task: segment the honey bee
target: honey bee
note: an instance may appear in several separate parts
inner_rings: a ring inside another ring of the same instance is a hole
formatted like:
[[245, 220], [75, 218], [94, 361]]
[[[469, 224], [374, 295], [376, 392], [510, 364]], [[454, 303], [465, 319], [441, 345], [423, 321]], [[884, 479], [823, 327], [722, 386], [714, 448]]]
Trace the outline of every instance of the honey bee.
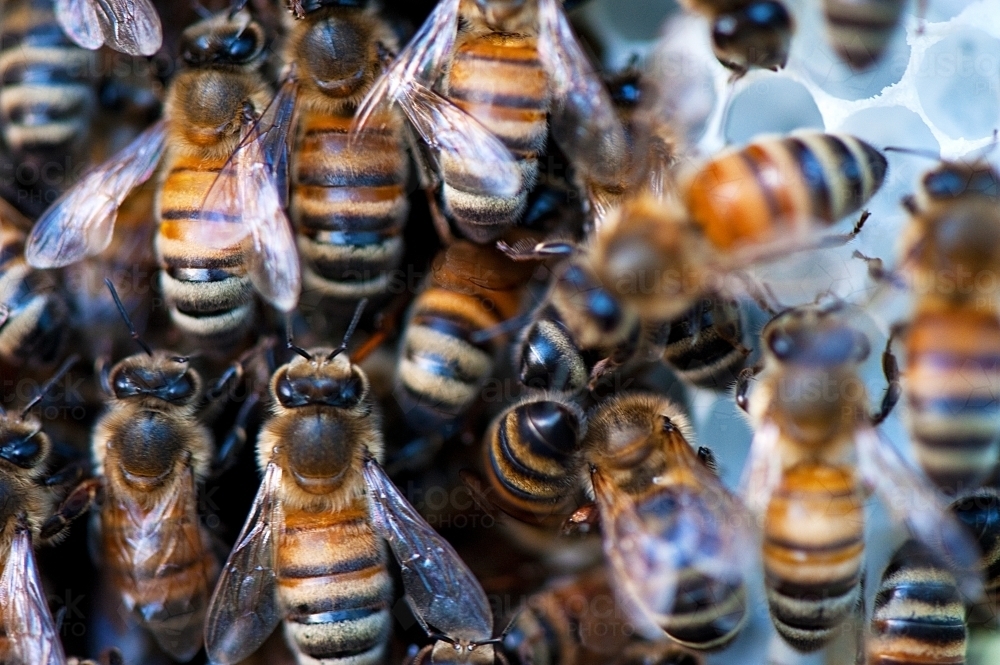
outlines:
[[877, 592], [868, 643], [868, 664], [873, 665], [887, 665], [941, 663], [960, 664], [965, 662], [967, 633], [963, 600], [954, 577], [937, 563], [931, 553], [919, 543], [910, 539], [898, 549], [883, 574], [881, 583]]
[[995, 607], [1000, 598], [1000, 495], [994, 487], [985, 486], [963, 494], [951, 504], [951, 510], [964, 526], [970, 530], [977, 545], [980, 558], [979, 568], [984, 576], [985, 598], [990, 608], [990, 615], [995, 617]]
[[642, 393], [619, 393], [602, 402], [590, 416], [582, 446], [585, 465], [589, 467], [590, 485], [600, 517], [604, 547], [614, 588], [640, 634], [652, 639], [662, 639], [664, 633], [678, 643], [692, 649], [720, 649], [730, 644], [747, 620], [747, 604], [744, 584], [747, 536], [744, 507], [724, 487], [714, 471], [714, 462], [706, 449], [695, 450], [690, 443], [690, 427], [677, 406], [659, 395]]
[[0, 407], [0, 491], [3, 495], [0, 538], [0, 555], [2, 559], [2, 572], [0, 576], [0, 662], [16, 665], [65, 665], [66, 659], [41, 581], [35, 559], [33, 543], [50, 539], [42, 535], [42, 524], [52, 514], [56, 497], [46, 472], [51, 459], [52, 444], [38, 419], [29, 413], [77, 359], [71, 357], [49, 380], [19, 414], [8, 413]]
[[526, 398], [502, 411], [487, 429], [483, 439], [483, 465], [491, 502], [505, 512], [524, 522], [546, 524], [564, 521], [573, 511], [573, 497], [579, 487], [579, 471], [581, 460], [580, 441], [586, 430], [586, 422], [581, 409], [575, 403], [559, 396], [542, 394]]
[[156, 9], [150, 0], [55, 0], [55, 14], [60, 26], [75, 43], [86, 49], [95, 50], [105, 44], [118, 51], [134, 56], [151, 56], [158, 51], [162, 43], [162, 27]]
[[[346, 341], [336, 348], [295, 349], [301, 357], [278, 369], [270, 383], [277, 410], [264, 427], [258, 445], [258, 462], [265, 474], [257, 497], [213, 595], [206, 631], [207, 652], [214, 663], [236, 663], [256, 651], [281, 620], [300, 663], [382, 662], [390, 630], [392, 587], [382, 538], [388, 541], [400, 563], [408, 600], [428, 633], [443, 631], [465, 647], [464, 639], [489, 638], [493, 620], [483, 590], [454, 550], [424, 521], [392, 483], [375, 458], [382, 456], [383, 440], [366, 374], [344, 354]], [[475, 644], [467, 645], [478, 653], [493, 648]]]
[[[98, 101], [95, 82], [96, 59], [93, 53], [79, 48], [66, 38], [56, 23], [51, 0], [4, 0], [0, 5], [0, 38], [3, 44], [0, 55], [0, 133], [12, 163], [18, 165], [17, 169], [12, 168], [6, 180], [25, 180], [19, 186], [21, 191], [4, 192], [10, 201], [32, 217], [36, 216], [58, 195], [60, 187], [49, 176], [52, 164], [65, 165], [68, 170], [74, 166], [69, 159], [80, 154]], [[20, 173], [33, 174], [30, 184], [27, 176], [20, 178]]]
[[[715, 282], [720, 275], [738, 277], [740, 269], [809, 245], [823, 228], [859, 209], [882, 186], [887, 166], [886, 158], [869, 144], [850, 136], [806, 131], [785, 136], [760, 138], [740, 149], [722, 151], [681, 180], [679, 202], [642, 192], [631, 198], [601, 226], [592, 244], [593, 262], [603, 283], [650, 320], [669, 321], [685, 315], [705, 294], [718, 295]], [[820, 244], [848, 240], [858, 233], [868, 215], [863, 215], [850, 234], [823, 239]]]
[[189, 661], [201, 647], [203, 623], [211, 587], [219, 570], [208, 534], [198, 519], [197, 488], [207, 475], [215, 451], [211, 432], [199, 421], [196, 412], [203, 394], [203, 380], [186, 359], [163, 350], [152, 351], [137, 334], [112, 284], [107, 282], [122, 317], [144, 352], [119, 361], [101, 379], [110, 397], [106, 412], [96, 423], [91, 441], [95, 477], [84, 482], [65, 501], [61, 519], [52, 523], [54, 528], [79, 516], [102, 494], [94, 541], [101, 555], [103, 572], [128, 612], [150, 631], [161, 649], [179, 661]]
[[523, 605], [503, 639], [503, 651], [510, 665], [603, 665], [610, 662], [616, 665], [699, 665], [702, 661], [700, 657], [668, 640], [646, 641], [635, 636], [628, 615], [616, 600], [606, 569], [601, 567], [557, 580], [541, 591], [530, 596]]
[[[368, 92], [357, 113], [356, 130], [371, 124], [383, 103], [397, 103], [418, 127], [426, 113], [414, 108], [424, 88], [439, 82], [442, 94], [497, 136], [509, 151], [483, 153], [479, 143], [470, 143], [456, 153], [440, 155], [441, 198], [444, 211], [466, 238], [480, 244], [494, 240], [519, 221], [538, 172], [538, 156], [544, 147], [550, 120], [554, 138], [579, 168], [617, 175], [615, 166], [626, 141], [609, 96], [580, 47], [558, 0], [531, 0], [527, 2], [499, 2], [483, 0], [442, 0], [407, 46]], [[422, 134], [433, 152], [439, 140], [434, 135]]]
[[753, 67], [776, 70], [786, 66], [794, 24], [786, 6], [776, 0], [684, 0], [683, 4], [691, 10], [704, 14], [711, 22], [712, 48], [719, 62], [740, 77]]
[[889, 442], [881, 439], [868, 412], [867, 392], [857, 372], [871, 349], [867, 336], [847, 321], [848, 308], [841, 303], [797, 307], [778, 314], [762, 331], [764, 362], [757, 389], [745, 400], [749, 375], [742, 376], [737, 393], [738, 404], [745, 405], [755, 428], [742, 486], [748, 504], [763, 520], [763, 559], [768, 602], [775, 627], [788, 644], [800, 651], [813, 651], [827, 644], [856, 608], [860, 593], [864, 547], [864, 504], [871, 488], [880, 494], [891, 518], [906, 525], [915, 538], [934, 548], [935, 554], [955, 565], [962, 591], [972, 597], [979, 593], [972, 542], [947, 513], [934, 487], [906, 464]]
[[841, 59], [847, 62], [854, 70], [868, 69], [881, 58], [894, 32], [901, 21], [906, 2], [902, 0], [864, 0], [860, 2], [849, 0], [823, 0], [823, 10], [825, 15], [828, 40]]
[[180, 49], [186, 66], [170, 83], [165, 119], [151, 126], [122, 151], [87, 174], [41, 217], [30, 235], [25, 256], [34, 267], [62, 267], [101, 252], [110, 244], [118, 210], [131, 190], [151, 177], [164, 153], [163, 175], [157, 191], [158, 233], [155, 246], [161, 266], [160, 282], [173, 322], [195, 339], [233, 342], [246, 334], [255, 316], [254, 290], [278, 309], [286, 312], [295, 307], [301, 285], [296, 244], [279, 193], [284, 147], [293, 105], [281, 94], [268, 106], [271, 97], [260, 70], [266, 55], [264, 30], [243, 9], [235, 13], [221, 12], [186, 29]]
[[34, 362], [45, 364], [54, 362], [62, 349], [69, 312], [67, 305], [57, 281], [52, 274], [32, 269], [24, 259], [23, 250], [27, 221], [0, 198], [0, 361], [12, 365], [21, 365]]
[[[907, 360], [903, 378], [907, 403], [906, 418], [917, 458], [927, 475], [940, 486], [959, 491], [977, 486], [991, 474], [1000, 453], [1000, 402], [995, 398], [1000, 374], [996, 351], [1000, 346], [1000, 329], [993, 272], [1000, 263], [1000, 219], [997, 212], [999, 174], [983, 161], [945, 162], [925, 175], [916, 196], [904, 199], [904, 206], [912, 215], [902, 236], [897, 269], [912, 291], [916, 302], [908, 321], [896, 326], [893, 337], [902, 336]], [[891, 277], [875, 264], [874, 274], [881, 279]]]
[[511, 319], [520, 311], [522, 296], [534, 269], [531, 263], [512, 261], [495, 247], [477, 245], [463, 240], [457, 240], [435, 257], [428, 280], [410, 309], [402, 337], [395, 394], [411, 426], [421, 431], [429, 431], [454, 422], [473, 402], [482, 383], [493, 372], [496, 354], [502, 349], [502, 336], [492, 336], [480, 342], [475, 333], [489, 330]]

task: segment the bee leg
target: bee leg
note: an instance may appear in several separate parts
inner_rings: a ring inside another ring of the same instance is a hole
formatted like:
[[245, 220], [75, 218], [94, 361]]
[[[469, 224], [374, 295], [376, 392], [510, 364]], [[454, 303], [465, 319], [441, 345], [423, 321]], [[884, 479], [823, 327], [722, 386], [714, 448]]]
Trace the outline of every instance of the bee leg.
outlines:
[[479, 474], [470, 469], [462, 469], [458, 472], [463, 483], [469, 491], [473, 502], [484, 512], [495, 520], [500, 518], [499, 506], [489, 497], [489, 489]]
[[101, 489], [103, 484], [101, 478], [90, 478], [79, 484], [63, 501], [55, 513], [43, 523], [40, 533], [41, 538], [47, 540], [55, 537], [65, 531], [73, 521], [85, 513], [93, 506], [97, 504]]
[[869, 211], [864, 210], [856, 223], [850, 232], [843, 234], [833, 235], [822, 238], [817, 244], [818, 248], [823, 249], [838, 247], [845, 245], [855, 239], [860, 233], [871, 215]]
[[455, 237], [451, 230], [450, 224], [441, 209], [437, 199], [436, 190], [425, 190], [427, 195], [430, 212], [433, 223], [440, 239], [446, 246], [454, 243]]
[[901, 395], [900, 372], [897, 359], [892, 350], [892, 346], [896, 337], [905, 333], [906, 324], [897, 324], [893, 326], [882, 355], [882, 369], [887, 382], [879, 411], [870, 416], [873, 425], [879, 425], [887, 418], [897, 403]]
[[44, 479], [42, 484], [47, 487], [55, 487], [73, 484], [79, 482], [88, 466], [88, 462], [81, 458], [70, 462]]
[[745, 412], [748, 412], [749, 404], [748, 395], [751, 382], [756, 375], [760, 373], [763, 368], [763, 364], [759, 362], [753, 366], [745, 368], [741, 370], [737, 378], [735, 394], [735, 400], [738, 407]]
[[582, 506], [566, 519], [562, 526], [562, 533], [565, 535], [571, 535], [577, 533], [588, 533], [596, 526], [600, 523], [600, 512], [596, 504], [592, 502]]
[[852, 253], [852, 257], [863, 261], [867, 264], [869, 277], [876, 282], [899, 288], [906, 288], [906, 283], [901, 275], [893, 271], [886, 269], [882, 260], [875, 257], [870, 257], [857, 250]]
[[548, 241], [536, 243], [526, 239], [510, 245], [501, 240], [496, 243], [496, 247], [510, 259], [516, 261], [533, 261], [544, 260], [555, 257], [563, 257], [571, 255], [575, 249], [575, 244], [564, 241]]
[[429, 644], [420, 649], [413, 657], [404, 661], [404, 665], [429, 665], [430, 661], [430, 656], [433, 648], [433, 644]]
[[247, 425], [254, 410], [261, 400], [259, 393], [254, 392], [250, 394], [242, 404], [233, 424], [219, 448], [211, 467], [210, 476], [218, 477], [233, 467], [238, 459], [247, 439]]

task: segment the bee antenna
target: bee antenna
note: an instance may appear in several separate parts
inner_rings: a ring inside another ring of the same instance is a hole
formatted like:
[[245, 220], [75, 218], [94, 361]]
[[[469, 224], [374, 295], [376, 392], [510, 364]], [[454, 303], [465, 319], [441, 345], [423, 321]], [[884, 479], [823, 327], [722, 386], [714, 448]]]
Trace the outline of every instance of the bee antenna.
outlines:
[[229, 13], [229, 20], [233, 19], [237, 13], [239, 13], [242, 9], [246, 7], [248, 0], [234, 0], [231, 5]]
[[25, 406], [19, 416], [23, 419], [32, 408], [37, 405], [52, 388], [80, 359], [80, 355], [74, 354], [67, 358], [54, 374], [43, 384], [38, 392]]
[[431, 639], [435, 641], [442, 641], [446, 642], [450, 644], [457, 644], [456, 640], [442, 633], [436, 632], [432, 632], [427, 636]]
[[117, 292], [115, 287], [109, 278], [105, 278], [104, 282], [110, 291], [118, 310], [129, 330], [131, 338], [137, 342], [147, 355], [152, 356], [153, 354], [151, 349], [141, 338], [137, 332]]
[[938, 161], [941, 159], [941, 155], [928, 150], [914, 148], [910, 148], [898, 146], [886, 146], [883, 151], [890, 152], [895, 152], [923, 157], [933, 160]]
[[204, 20], [212, 17], [212, 12], [203, 4], [198, 0], [194, 0], [190, 3], [193, 9], [200, 19]]
[[288, 322], [286, 337], [286, 348], [292, 351], [307, 360], [313, 360], [313, 356], [309, 352], [295, 344], [292, 337], [291, 322]]
[[349, 341], [353, 334], [368, 303], [368, 298], [363, 298], [358, 304], [355, 310], [353, 317], [340, 345], [327, 356], [327, 361], [331, 360], [346, 349]]

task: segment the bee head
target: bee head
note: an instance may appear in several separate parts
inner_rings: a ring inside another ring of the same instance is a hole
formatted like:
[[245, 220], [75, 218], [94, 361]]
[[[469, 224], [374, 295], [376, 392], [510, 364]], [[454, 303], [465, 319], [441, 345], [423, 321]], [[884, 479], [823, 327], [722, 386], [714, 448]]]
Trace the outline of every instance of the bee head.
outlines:
[[134, 397], [146, 397], [155, 398], [179, 406], [186, 406], [192, 404], [200, 397], [202, 384], [199, 374], [190, 365], [187, 358], [173, 356], [158, 351], [151, 356], [144, 354], [137, 354], [120, 361], [111, 371], [108, 379], [114, 395], [117, 399], [126, 399]]
[[0, 463], [5, 462], [20, 469], [33, 470], [41, 466], [47, 457], [51, 446], [50, 442], [46, 434], [42, 431], [39, 421], [32, 417], [22, 418], [10, 415], [4, 415], [0, 420]]
[[331, 97], [346, 97], [356, 93], [368, 76], [375, 71], [374, 64], [378, 62], [378, 55], [372, 35], [374, 25], [358, 16], [354, 16], [340, 12], [330, 12], [305, 31], [294, 46], [295, 60], [314, 84]]
[[266, 36], [262, 27], [251, 19], [248, 12], [241, 10], [231, 17], [227, 11], [216, 15], [189, 27], [182, 35], [180, 51], [183, 59], [188, 66], [202, 67], [214, 65], [245, 65], [257, 62], [262, 59], [267, 42]]
[[766, 325], [762, 335], [768, 353], [781, 363], [806, 367], [833, 367], [848, 364], [854, 365], [862, 362], [870, 355], [870, 342], [863, 332], [849, 325], [843, 317], [838, 315], [841, 310], [839, 304], [832, 307], [807, 306], [794, 308], [779, 314]]
[[347, 409], [353, 409], [367, 404], [369, 385], [367, 377], [359, 367], [350, 362], [349, 358], [343, 353], [334, 353], [335, 349], [322, 348], [309, 351], [309, 357], [298, 357], [277, 370], [272, 381], [272, 391], [275, 398], [285, 409], [308, 406], [323, 406]]

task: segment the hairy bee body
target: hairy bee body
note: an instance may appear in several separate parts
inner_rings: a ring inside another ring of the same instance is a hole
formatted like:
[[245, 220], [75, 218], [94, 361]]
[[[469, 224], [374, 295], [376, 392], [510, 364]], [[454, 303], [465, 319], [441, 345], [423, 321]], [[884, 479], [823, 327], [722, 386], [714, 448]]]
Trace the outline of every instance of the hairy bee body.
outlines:
[[518, 222], [525, 208], [528, 194], [537, 176], [538, 164], [537, 159], [545, 144], [550, 97], [548, 77], [539, 58], [536, 37], [514, 32], [473, 31], [460, 36], [450, 63], [445, 92], [452, 102], [475, 118], [504, 143], [518, 161], [522, 184], [520, 191], [509, 197], [501, 197], [477, 187], [477, 165], [454, 160], [443, 160], [443, 197], [447, 211], [454, 217], [471, 241], [484, 242], [494, 239], [506, 228]]
[[700, 226], [712, 245], [722, 250], [730, 250], [740, 246], [770, 241], [783, 237], [799, 237], [816, 229], [817, 225], [830, 224], [858, 210], [882, 184], [888, 166], [884, 156], [867, 143], [848, 135], [803, 132], [785, 137], [761, 138], [743, 148], [720, 153], [699, 169], [684, 189], [685, 202], [694, 222]]
[[467, 241], [456, 241], [435, 258], [428, 283], [417, 297], [411, 308], [401, 344], [396, 394], [410, 423], [419, 429], [427, 430], [455, 420], [475, 399], [479, 386], [492, 373], [495, 355], [501, 347], [501, 340], [496, 337], [480, 342], [472, 338], [476, 332], [488, 330], [513, 317], [520, 309], [523, 291], [534, 267], [528, 263], [512, 261], [493, 247], [475, 245]]
[[846, 0], [824, 0], [823, 5], [828, 39], [839, 56], [854, 68], [863, 69], [871, 66], [881, 57], [902, 17], [906, 0], [865, 0], [861, 2]]
[[200, 648], [209, 595], [219, 569], [209, 536], [198, 517], [197, 487], [207, 473], [214, 447], [209, 430], [197, 420], [195, 412], [201, 389], [201, 379], [186, 364], [159, 351], [154, 356], [138, 355], [127, 358], [114, 366], [109, 377], [116, 395], [95, 427], [92, 442], [95, 473], [102, 478], [106, 497], [96, 523], [106, 579], [125, 605], [153, 633], [162, 649], [180, 659], [190, 659]]
[[765, 515], [763, 558], [767, 595], [774, 625], [783, 638], [800, 651], [814, 651], [830, 640], [834, 632], [854, 610], [860, 598], [863, 551], [864, 508], [853, 469], [807, 462], [788, 469], [773, 496]]
[[[86, 136], [97, 101], [94, 79], [97, 55], [75, 45], [64, 33], [56, 20], [51, 0], [4, 0], [0, 5], [0, 121], [4, 143], [18, 164], [27, 163], [40, 170], [47, 159], [62, 162], [80, 148]], [[41, 208], [52, 202], [52, 196], [69, 183], [46, 183], [52, 191], [32, 192]], [[25, 209], [40, 213], [39, 205], [27, 205]], [[66, 168], [76, 168], [70, 163], [65, 163]]]
[[[622, 393], [605, 400], [589, 418], [587, 434], [583, 442], [583, 458], [634, 506], [638, 518], [652, 520], [660, 528], [655, 537], [671, 542], [683, 538], [685, 554], [674, 563], [678, 580], [671, 607], [646, 608], [666, 634], [681, 645], [701, 650], [721, 649], [731, 643], [746, 621], [746, 591], [742, 581], [732, 577], [708, 575], [699, 566], [703, 561], [718, 556], [729, 525], [718, 520], [720, 495], [707, 493], [704, 476], [693, 472], [704, 464], [687, 440], [689, 429], [686, 418], [672, 402], [656, 395]], [[679, 505], [687, 511], [686, 519], [672, 519]], [[698, 523], [698, 533], [686, 533], [687, 525]]]
[[409, 210], [406, 188], [408, 165], [401, 117], [394, 111], [381, 111], [371, 125], [348, 137], [358, 99], [366, 93], [379, 70], [378, 46], [393, 50], [395, 41], [390, 31], [371, 11], [349, 7], [326, 7], [308, 12], [304, 20], [296, 22], [289, 44], [287, 58], [299, 67], [299, 114], [297, 143], [292, 162], [290, 215], [297, 229], [306, 287], [334, 300], [351, 301], [385, 294], [392, 269], [397, 268], [402, 258], [402, 229]]
[[573, 510], [573, 500], [578, 486], [579, 442], [583, 420], [582, 413], [569, 402], [549, 400], [540, 397], [527, 399], [505, 410], [490, 425], [484, 437], [484, 470], [491, 491], [490, 499], [505, 512], [525, 522], [551, 524], [563, 521]]
[[[156, 201], [159, 230], [155, 245], [161, 266], [160, 283], [175, 325], [197, 338], [231, 343], [244, 335], [252, 323], [256, 310], [254, 290], [246, 270], [249, 240], [221, 248], [209, 247], [199, 239], [205, 225], [234, 225], [233, 237], [242, 237], [237, 228], [240, 220], [225, 219], [223, 212], [205, 209], [206, 198], [216, 179], [233, 179], [238, 175], [224, 167], [238, 144], [246, 104], [259, 114], [270, 100], [270, 92], [258, 69], [259, 57], [228, 64], [224, 56], [218, 65], [195, 61], [177, 75], [171, 84], [166, 105], [166, 118], [168, 123], [167, 152], [162, 164], [163, 174]], [[221, 16], [194, 26], [186, 33], [191, 40], [201, 39], [225, 28], [226, 16]], [[249, 22], [245, 35], [259, 40], [253, 47], [263, 51], [263, 35], [259, 26]]]
[[903, 544], [897, 551], [883, 575], [875, 600], [872, 621], [872, 636], [868, 645], [868, 663], [872, 665], [961, 665], [965, 663], [967, 631], [965, 621], [966, 611], [954, 577], [946, 570], [935, 564], [931, 555], [926, 548], [911, 540]]
[[55, 279], [51, 273], [32, 269], [23, 256], [24, 233], [6, 222], [0, 228], [0, 360], [13, 365], [19, 365], [30, 362], [50, 363], [55, 361], [62, 347], [69, 315], [68, 307]]
[[706, 15], [710, 19], [713, 51], [720, 63], [738, 75], [745, 74], [750, 68], [757, 67], [776, 70], [785, 66], [788, 55], [794, 24], [788, 11], [782, 3], [775, 0], [683, 0], [683, 4]]
[[662, 329], [657, 333], [663, 345], [663, 359], [680, 378], [699, 388], [725, 390], [734, 383], [739, 373], [745, 366], [750, 351], [742, 345], [743, 333], [743, 323], [738, 303], [721, 295], [701, 302], [686, 314], [663, 325]]

